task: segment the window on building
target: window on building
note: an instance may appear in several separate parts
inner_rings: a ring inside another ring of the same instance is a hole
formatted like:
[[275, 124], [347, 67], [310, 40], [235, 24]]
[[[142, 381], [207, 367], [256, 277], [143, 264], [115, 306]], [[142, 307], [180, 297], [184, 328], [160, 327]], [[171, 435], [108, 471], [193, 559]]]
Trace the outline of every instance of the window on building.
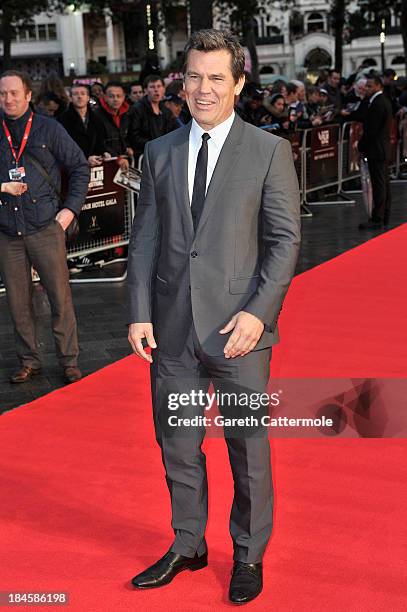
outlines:
[[37, 40], [36, 26], [34, 24], [26, 27], [26, 37], [27, 41], [32, 42]]
[[254, 30], [256, 38], [269, 38], [281, 34], [281, 30], [273, 24], [268, 22], [266, 16], [256, 16], [254, 24]]
[[282, 34], [281, 33], [281, 31], [277, 26], [269, 24], [266, 24], [266, 36], [269, 37], [270, 37]]
[[48, 28], [48, 40], [56, 40], [57, 38], [56, 24], [54, 23], [49, 23], [51, 24], [47, 24]]
[[40, 24], [37, 26], [38, 34], [38, 39], [39, 41], [43, 41], [47, 40], [47, 28], [46, 24]]
[[377, 66], [377, 61], [373, 58], [365, 58], [362, 62], [362, 64], [365, 68], [370, 67]]
[[14, 41], [19, 43], [28, 42], [32, 42], [53, 40], [57, 40], [57, 32], [55, 23], [51, 23], [47, 24], [31, 24], [27, 26], [19, 27], [16, 28], [13, 38]]
[[391, 62], [392, 65], [404, 65], [405, 61], [405, 60], [404, 56], [399, 55], [399, 56], [394, 57]]
[[307, 33], [317, 32], [321, 32], [325, 31], [325, 21], [324, 16], [320, 13], [315, 12], [308, 15], [306, 19], [307, 29]]

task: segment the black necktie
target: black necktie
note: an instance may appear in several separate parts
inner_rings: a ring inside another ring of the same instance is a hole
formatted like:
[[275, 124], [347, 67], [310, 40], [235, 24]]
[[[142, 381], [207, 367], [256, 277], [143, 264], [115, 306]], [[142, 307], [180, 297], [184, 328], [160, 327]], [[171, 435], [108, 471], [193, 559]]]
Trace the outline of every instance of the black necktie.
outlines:
[[192, 214], [194, 230], [196, 231], [203, 210], [206, 194], [207, 169], [208, 157], [208, 141], [211, 137], [207, 132], [202, 135], [202, 144], [198, 154], [195, 172], [194, 182], [191, 206], [191, 214]]

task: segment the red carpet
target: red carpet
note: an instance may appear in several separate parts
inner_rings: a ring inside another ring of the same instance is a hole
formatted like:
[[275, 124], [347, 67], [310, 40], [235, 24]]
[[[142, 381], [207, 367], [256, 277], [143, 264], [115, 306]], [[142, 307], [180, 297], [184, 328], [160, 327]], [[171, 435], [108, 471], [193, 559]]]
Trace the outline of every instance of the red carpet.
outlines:
[[[206, 440], [210, 491], [210, 518], [207, 536], [211, 565], [201, 572], [181, 574], [170, 586], [147, 592], [134, 592], [127, 580], [166, 551], [170, 543], [169, 505], [159, 450], [154, 440], [149, 395], [147, 367], [131, 356], [66, 389], [62, 389], [1, 417], [1, 562], [0, 591], [67, 591], [70, 595], [69, 611], [162, 610], [200, 611], [226, 609], [231, 553], [227, 523], [232, 489], [223, 439]], [[274, 477], [276, 491], [275, 528], [265, 559], [265, 592], [248, 609], [274, 611], [405, 611], [407, 598], [407, 445], [405, 440], [345, 439], [297, 440], [272, 440]], [[407, 377], [407, 279], [406, 264], [407, 224], [296, 278], [283, 309], [280, 330], [284, 342], [275, 350], [273, 366], [275, 376], [340, 376]], [[23, 610], [40, 610], [36, 605]]]

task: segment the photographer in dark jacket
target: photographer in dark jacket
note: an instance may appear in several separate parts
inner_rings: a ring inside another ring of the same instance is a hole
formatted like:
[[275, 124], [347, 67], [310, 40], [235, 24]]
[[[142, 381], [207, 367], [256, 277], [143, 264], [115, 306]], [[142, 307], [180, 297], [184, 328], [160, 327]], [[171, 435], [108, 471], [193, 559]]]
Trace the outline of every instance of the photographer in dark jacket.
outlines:
[[[12, 383], [23, 383], [39, 372], [41, 367], [36, 338], [36, 328], [32, 303], [31, 264], [37, 270], [50, 301], [52, 317], [52, 327], [58, 358], [63, 369], [66, 382], [74, 382], [82, 378], [77, 362], [79, 352], [76, 321], [69, 283], [65, 241], [65, 231], [75, 216], [79, 215], [87, 193], [89, 178], [88, 164], [80, 149], [58, 122], [32, 112], [29, 105], [32, 93], [31, 82], [27, 76], [17, 71], [6, 71], [0, 78], [0, 105], [4, 114], [0, 118], [0, 181], [2, 185], [10, 181], [26, 184], [19, 195], [9, 191], [1, 195], [0, 210], [0, 273], [7, 291], [7, 297], [14, 326], [17, 354], [21, 365], [19, 370], [10, 378]], [[61, 186], [60, 167], [65, 169], [68, 179], [68, 188], [64, 203], [60, 202], [59, 193]]]
[[130, 109], [130, 123], [128, 135], [130, 145], [137, 156], [143, 154], [146, 143], [170, 132], [177, 127], [173, 116], [171, 112], [165, 105], [163, 100], [165, 93], [164, 81], [160, 76], [152, 75], [146, 78], [144, 86], [146, 95]]
[[90, 108], [90, 92], [87, 85], [79, 84], [74, 84], [71, 88], [71, 102], [68, 108], [58, 119], [71, 137], [81, 149], [88, 160], [90, 166], [95, 166], [101, 163], [104, 152], [105, 131], [105, 127], [103, 123]]

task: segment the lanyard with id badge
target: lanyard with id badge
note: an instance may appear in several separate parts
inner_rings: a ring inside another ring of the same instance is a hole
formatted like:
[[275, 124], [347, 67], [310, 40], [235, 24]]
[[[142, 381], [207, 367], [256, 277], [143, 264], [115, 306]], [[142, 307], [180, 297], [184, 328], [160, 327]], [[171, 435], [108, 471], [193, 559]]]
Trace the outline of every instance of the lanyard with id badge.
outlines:
[[27, 122], [21, 144], [18, 154], [17, 155], [14, 149], [11, 134], [6, 123], [4, 119], [2, 123], [4, 131], [10, 147], [13, 156], [15, 161], [16, 168], [11, 168], [9, 171], [9, 177], [11, 181], [17, 181], [21, 182], [25, 175], [25, 170], [23, 166], [18, 166], [19, 161], [26, 146], [29, 135], [31, 130], [33, 118], [33, 112], [31, 112], [30, 116]]

